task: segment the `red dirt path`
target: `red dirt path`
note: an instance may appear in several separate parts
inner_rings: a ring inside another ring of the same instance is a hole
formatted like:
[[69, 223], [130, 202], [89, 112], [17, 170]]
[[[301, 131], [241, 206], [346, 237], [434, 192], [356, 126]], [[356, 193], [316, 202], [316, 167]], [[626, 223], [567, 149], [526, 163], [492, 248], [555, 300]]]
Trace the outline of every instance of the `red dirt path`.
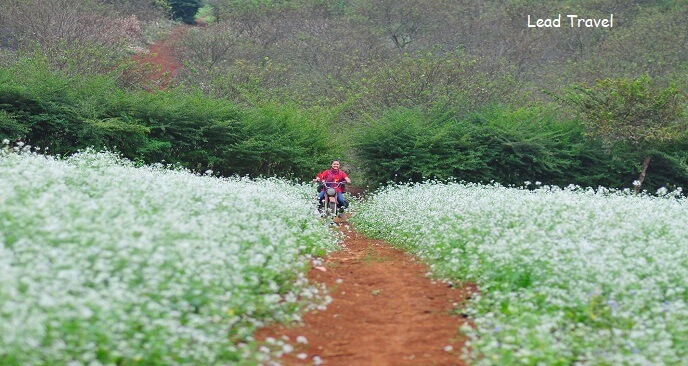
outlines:
[[147, 89], [163, 89], [167, 88], [182, 65], [175, 54], [175, 50], [177, 43], [187, 30], [189, 26], [178, 26], [173, 29], [168, 37], [148, 47], [147, 53], [137, 55], [133, 58], [138, 64], [140, 69], [137, 71], [142, 77], [144, 85]]
[[[264, 340], [270, 337], [277, 339], [287, 336], [296, 350], [277, 361], [284, 365], [312, 365], [317, 357], [323, 361], [322, 365], [372, 366], [395, 365], [466, 365], [459, 359], [460, 351], [465, 341], [459, 333], [459, 327], [468, 321], [455, 313], [475, 289], [472, 285], [466, 285], [457, 289], [440, 282], [433, 281], [426, 276], [427, 268], [418, 261], [381, 241], [366, 238], [348, 228], [345, 222], [339, 222], [339, 228], [347, 235], [343, 249], [330, 255], [321, 269], [314, 268], [307, 274], [311, 281], [325, 284], [333, 300], [324, 311], [316, 311], [305, 315], [303, 325], [289, 326], [278, 325], [256, 332], [256, 340]], [[294, 341], [299, 336], [307, 337], [308, 345], [298, 344]]]

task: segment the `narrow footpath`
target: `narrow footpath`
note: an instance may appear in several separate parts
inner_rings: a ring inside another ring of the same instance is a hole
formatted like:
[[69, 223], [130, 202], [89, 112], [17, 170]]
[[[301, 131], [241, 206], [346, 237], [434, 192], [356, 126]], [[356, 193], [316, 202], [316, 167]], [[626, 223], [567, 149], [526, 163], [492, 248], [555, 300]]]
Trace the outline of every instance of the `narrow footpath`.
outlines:
[[[308, 274], [309, 280], [325, 284], [333, 300], [325, 310], [305, 314], [302, 325], [286, 326], [280, 325], [259, 330], [256, 334], [256, 340], [287, 337], [296, 349], [278, 361], [283, 365], [366, 366], [382, 366], [433, 365], [438, 366], [465, 365], [459, 357], [465, 340], [459, 332], [459, 327], [469, 321], [458, 315], [458, 310], [477, 289], [468, 283], [456, 288], [428, 278], [428, 268], [413, 258], [381, 241], [368, 239], [355, 232], [344, 219], [336, 219], [337, 227], [345, 236], [342, 249], [327, 257], [322, 267], [312, 268]], [[173, 80], [174, 76], [182, 66], [174, 54], [176, 44], [188, 28], [181, 26], [174, 29], [168, 38], [151, 46], [148, 53], [134, 58], [142, 68], [146, 89], [165, 89]], [[300, 335], [309, 342], [305, 344], [295, 342]]]
[[[439, 281], [434, 281], [427, 276], [428, 269], [417, 260], [381, 241], [368, 239], [352, 230], [345, 221], [339, 221], [338, 228], [346, 235], [342, 250], [331, 254], [325, 261], [324, 266], [311, 269], [308, 276], [311, 281], [325, 284], [333, 300], [324, 311], [316, 311], [305, 315], [303, 325], [289, 326], [280, 325], [257, 331], [256, 339], [288, 337], [297, 349], [277, 361], [284, 365], [344, 365], [348, 366], [421, 365], [465, 365], [460, 358], [460, 352], [466, 340], [461, 337], [459, 327], [468, 321], [456, 313], [476, 289], [471, 285], [455, 288]], [[294, 342], [298, 336], [306, 337], [307, 344]]]
[[189, 28], [186, 24], [173, 28], [168, 37], [150, 45], [145, 53], [135, 55], [133, 59], [139, 67], [132, 71], [139, 75], [145, 88], [152, 91], [166, 89], [173, 81], [175, 76], [183, 66], [176, 56], [175, 49], [182, 38]]

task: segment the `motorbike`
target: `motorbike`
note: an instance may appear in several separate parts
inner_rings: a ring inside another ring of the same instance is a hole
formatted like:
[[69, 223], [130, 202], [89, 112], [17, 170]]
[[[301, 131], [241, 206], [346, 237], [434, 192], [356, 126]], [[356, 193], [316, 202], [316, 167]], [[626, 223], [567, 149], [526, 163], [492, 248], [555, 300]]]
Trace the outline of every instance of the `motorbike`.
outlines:
[[331, 218], [338, 216], [338, 211], [340, 207], [339, 203], [337, 199], [337, 193], [336, 186], [344, 186], [346, 182], [321, 182], [325, 191], [325, 194], [323, 198], [323, 209], [322, 213], [324, 217]]

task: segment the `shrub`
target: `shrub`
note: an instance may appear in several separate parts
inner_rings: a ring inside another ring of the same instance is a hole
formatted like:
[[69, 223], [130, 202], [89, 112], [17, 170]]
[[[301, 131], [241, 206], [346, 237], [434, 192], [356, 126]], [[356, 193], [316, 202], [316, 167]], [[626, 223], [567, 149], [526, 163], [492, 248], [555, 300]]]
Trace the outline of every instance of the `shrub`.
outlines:
[[647, 76], [634, 79], [610, 79], [598, 80], [594, 86], [580, 85], [575, 87], [562, 97], [557, 98], [572, 107], [580, 114], [588, 135], [601, 141], [609, 148], [625, 159], [643, 161], [637, 180], [633, 183], [637, 192], [642, 184], [653, 156], [650, 151], [685, 138], [688, 127], [686, 122], [685, 107], [686, 95], [672, 84], [666, 88], [660, 87]]
[[358, 130], [354, 145], [355, 154], [361, 161], [366, 177], [375, 185], [388, 182], [419, 181], [429, 178], [446, 179], [459, 174], [464, 171], [478, 171], [484, 168], [482, 160], [471, 151], [472, 144], [469, 136], [458, 136], [456, 127], [456, 121], [451, 115], [437, 110], [427, 113], [420, 110], [400, 107], [386, 111], [379, 120], [372, 120]]
[[435, 108], [427, 113], [417, 109], [398, 108], [389, 110], [378, 120], [372, 120], [358, 132], [354, 150], [372, 184], [381, 184], [387, 182], [421, 181], [427, 179], [456, 179], [474, 182], [487, 182], [494, 181], [504, 184], [522, 185], [526, 181], [563, 185], [574, 183], [596, 186], [600, 184], [616, 185], [624, 179], [619, 178], [617, 161], [611, 159], [596, 142], [584, 139], [581, 125], [576, 121], [560, 121], [551, 109], [540, 107], [509, 109], [505, 107], [490, 107], [462, 118], [452, 109]]
[[0, 139], [16, 140], [20, 138], [30, 145], [49, 148], [53, 154], [68, 155], [86, 147], [105, 148], [118, 151], [126, 158], [147, 163], [162, 162], [177, 164], [198, 172], [212, 170], [222, 175], [276, 175], [298, 178], [310, 177], [332, 158], [337, 145], [329, 142], [329, 119], [315, 111], [302, 111], [293, 106], [271, 105], [241, 109], [223, 99], [209, 97], [197, 90], [176, 89], [151, 93], [142, 91], [128, 91], [118, 88], [114, 78], [105, 77], [75, 78], [51, 71], [45, 61], [26, 59], [7, 69], [0, 69]]
[[242, 130], [246, 138], [238, 142], [230, 148], [236, 163], [236, 168], [239, 173], [253, 175], [274, 175], [288, 177], [306, 178], [314, 176], [317, 171], [328, 165], [328, 161], [334, 157], [338, 150], [338, 146], [329, 131], [329, 121], [315, 111], [303, 112], [294, 107], [278, 105], [268, 105], [245, 110], [242, 114]]
[[168, 0], [169, 4], [171, 8], [173, 17], [177, 19], [181, 20], [186, 23], [191, 24], [195, 22], [195, 18], [196, 14], [201, 6], [201, 2], [198, 0]]
[[123, 98], [124, 93], [116, 87], [114, 78], [103, 76], [78, 78], [65, 76], [59, 72], [50, 70], [47, 60], [38, 54], [36, 58], [24, 58], [9, 68], [0, 70], [0, 103], [3, 111], [0, 124], [0, 137], [12, 140], [19, 138], [32, 145], [47, 148], [54, 154], [69, 154], [89, 146], [94, 146], [98, 148], [116, 146], [130, 157], [134, 156], [138, 146], [145, 142], [148, 131], [141, 121], [128, 115], [123, 111], [113, 110], [112, 105], [119, 105], [118, 100]]
[[473, 139], [487, 169], [481, 172], [477, 172], [467, 181], [484, 182], [493, 180], [503, 184], [520, 185], [527, 181], [564, 186], [573, 183], [596, 186], [602, 183], [598, 180], [605, 175], [612, 175], [607, 155], [591, 141], [584, 139], [582, 125], [574, 120], [561, 120], [550, 108], [538, 107], [511, 110], [499, 107], [488, 109], [472, 114], [464, 125]]

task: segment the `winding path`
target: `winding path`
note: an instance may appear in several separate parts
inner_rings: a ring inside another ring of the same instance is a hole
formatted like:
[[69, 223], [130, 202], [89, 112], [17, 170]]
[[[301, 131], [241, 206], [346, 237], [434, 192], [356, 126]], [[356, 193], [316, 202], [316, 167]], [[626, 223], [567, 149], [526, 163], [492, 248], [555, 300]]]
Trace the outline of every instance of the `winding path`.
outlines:
[[[306, 314], [301, 325], [280, 325], [259, 330], [255, 335], [257, 340], [287, 337], [298, 347], [278, 361], [285, 365], [311, 365], [315, 364], [348, 366], [465, 365], [460, 358], [460, 352], [466, 340], [459, 334], [459, 327], [469, 321], [457, 314], [460, 308], [476, 289], [470, 284], [457, 288], [430, 279], [427, 275], [428, 269], [417, 260], [381, 241], [368, 239], [353, 230], [344, 219], [338, 219], [337, 227], [345, 236], [342, 250], [331, 254], [322, 267], [312, 268], [308, 274], [309, 280], [322, 283], [327, 287], [333, 300], [325, 310]], [[147, 55], [137, 57], [140, 65], [153, 67], [146, 75], [147, 88], [166, 88], [181, 65], [174, 56], [174, 46], [187, 27], [176, 27], [168, 39], [151, 46]], [[306, 337], [308, 343], [303, 345], [294, 341], [300, 336]]]
[[190, 27], [186, 25], [174, 27], [168, 37], [157, 42], [149, 46], [146, 53], [137, 55], [133, 58], [138, 66], [136, 73], [140, 75], [145, 88], [150, 90], [167, 88], [173, 80], [176, 74], [183, 66], [176, 56], [175, 51], [177, 44]]
[[381, 241], [368, 239], [355, 232], [344, 222], [339, 222], [338, 227], [346, 236], [343, 249], [330, 255], [326, 260], [322, 268], [312, 268], [307, 276], [312, 281], [323, 283], [328, 288], [333, 299], [326, 310], [313, 312], [304, 316], [302, 325], [290, 326], [280, 325], [258, 331], [255, 339], [262, 340], [271, 337], [278, 339], [286, 336], [294, 345], [296, 337], [303, 336], [308, 340], [307, 344], [299, 344], [294, 351], [284, 356], [279, 362], [285, 365], [307, 365], [318, 364], [321, 359], [323, 365], [359, 365], [363, 366], [404, 365], [464, 365], [460, 358], [460, 351], [465, 341], [459, 333], [459, 327], [468, 321], [456, 313], [475, 288], [469, 285], [459, 288], [453, 288], [444, 283], [431, 280], [427, 275], [428, 269], [417, 260]]

